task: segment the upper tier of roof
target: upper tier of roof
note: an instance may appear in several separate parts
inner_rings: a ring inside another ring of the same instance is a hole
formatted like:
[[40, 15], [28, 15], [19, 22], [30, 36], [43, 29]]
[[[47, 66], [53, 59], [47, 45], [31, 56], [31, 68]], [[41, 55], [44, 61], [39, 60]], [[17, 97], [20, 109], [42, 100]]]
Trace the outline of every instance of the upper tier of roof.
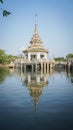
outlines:
[[35, 21], [35, 26], [34, 33], [30, 41], [30, 43], [29, 47], [25, 50], [23, 51], [24, 53], [27, 52], [44, 52], [48, 53], [48, 50], [45, 49], [43, 45], [43, 43], [38, 33], [37, 26], [36, 22]]

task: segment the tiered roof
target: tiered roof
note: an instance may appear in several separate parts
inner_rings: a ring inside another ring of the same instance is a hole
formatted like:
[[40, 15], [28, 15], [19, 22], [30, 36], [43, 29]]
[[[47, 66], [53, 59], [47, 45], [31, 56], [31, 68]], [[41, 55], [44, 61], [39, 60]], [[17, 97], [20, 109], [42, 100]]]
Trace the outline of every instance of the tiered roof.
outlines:
[[[42, 41], [38, 33], [38, 30], [37, 30], [37, 24], [36, 24], [36, 20], [35, 20], [35, 29], [34, 29], [34, 33], [30, 41], [30, 44], [29, 47], [26, 50], [24, 50], [24, 52], [45, 52], [48, 53], [48, 50], [44, 49], [43, 43], [42, 43]], [[35, 18], [36, 19], [36, 18]]]

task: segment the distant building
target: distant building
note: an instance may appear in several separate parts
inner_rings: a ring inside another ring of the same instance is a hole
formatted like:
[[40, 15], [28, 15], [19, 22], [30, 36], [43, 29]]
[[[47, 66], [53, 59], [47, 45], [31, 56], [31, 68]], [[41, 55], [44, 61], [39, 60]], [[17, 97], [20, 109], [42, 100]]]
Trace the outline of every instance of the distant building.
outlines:
[[73, 64], [73, 57], [69, 58], [68, 57], [67, 61]]

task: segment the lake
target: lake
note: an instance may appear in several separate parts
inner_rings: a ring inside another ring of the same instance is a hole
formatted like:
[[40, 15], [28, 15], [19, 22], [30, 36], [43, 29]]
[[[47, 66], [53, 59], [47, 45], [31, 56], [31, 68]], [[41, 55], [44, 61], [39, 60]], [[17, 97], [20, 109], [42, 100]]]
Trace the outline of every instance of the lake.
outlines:
[[60, 71], [54, 71], [52, 70], [47, 74], [41, 72], [39, 73], [28, 73], [30, 72], [24, 73], [19, 70], [9, 69], [4, 69], [0, 68], [0, 130], [73, 130], [73, 73], [59, 70]]

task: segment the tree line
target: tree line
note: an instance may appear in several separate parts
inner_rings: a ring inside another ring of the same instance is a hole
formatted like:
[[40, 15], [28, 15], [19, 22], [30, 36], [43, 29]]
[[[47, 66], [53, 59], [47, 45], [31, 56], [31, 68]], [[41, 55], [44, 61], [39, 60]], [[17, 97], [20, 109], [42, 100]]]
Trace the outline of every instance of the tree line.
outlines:
[[67, 59], [73, 58], [73, 54], [71, 53], [69, 54], [67, 54], [65, 58], [63, 57], [55, 57], [54, 60], [56, 61], [60, 61], [58, 62], [63, 61], [63, 62], [67, 61]]
[[18, 56], [9, 55], [5, 53], [5, 50], [0, 49], [0, 64], [9, 64], [12, 60], [14, 62], [16, 58], [17, 60]]

